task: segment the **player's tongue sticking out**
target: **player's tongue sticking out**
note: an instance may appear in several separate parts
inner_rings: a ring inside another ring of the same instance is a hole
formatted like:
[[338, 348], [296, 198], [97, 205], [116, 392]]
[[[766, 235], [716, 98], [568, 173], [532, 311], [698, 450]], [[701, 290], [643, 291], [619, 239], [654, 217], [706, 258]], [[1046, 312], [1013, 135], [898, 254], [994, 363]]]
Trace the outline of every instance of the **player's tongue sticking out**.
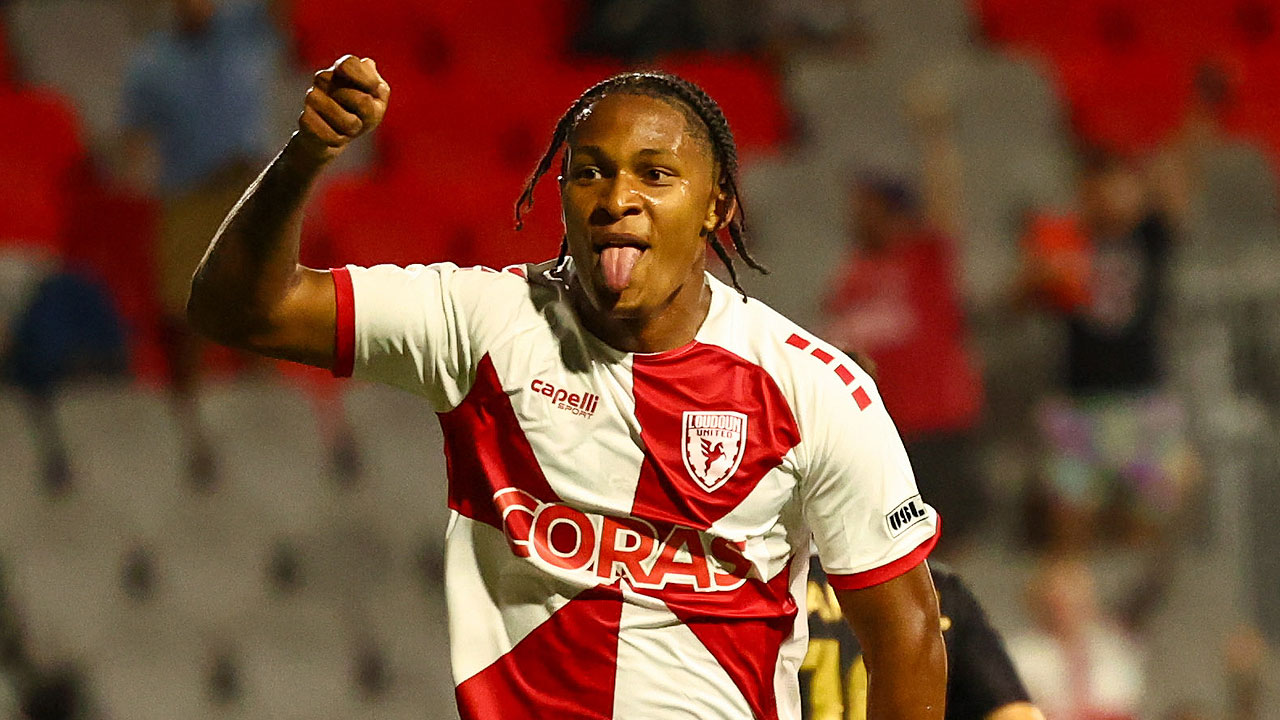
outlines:
[[641, 249], [630, 246], [615, 246], [605, 248], [601, 253], [601, 265], [606, 284], [610, 290], [616, 293], [620, 293], [629, 286], [634, 268], [642, 253]]

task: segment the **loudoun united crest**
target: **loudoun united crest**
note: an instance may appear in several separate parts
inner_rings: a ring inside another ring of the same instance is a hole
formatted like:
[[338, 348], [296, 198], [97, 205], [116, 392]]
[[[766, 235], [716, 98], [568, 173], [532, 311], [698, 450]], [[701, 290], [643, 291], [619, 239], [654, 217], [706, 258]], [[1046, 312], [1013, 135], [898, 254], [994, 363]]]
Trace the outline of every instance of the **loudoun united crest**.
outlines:
[[719, 488], [736, 472], [743, 457], [747, 436], [747, 416], [743, 413], [728, 411], [685, 411], [683, 415], [682, 454], [686, 469], [705, 491], [711, 492]]

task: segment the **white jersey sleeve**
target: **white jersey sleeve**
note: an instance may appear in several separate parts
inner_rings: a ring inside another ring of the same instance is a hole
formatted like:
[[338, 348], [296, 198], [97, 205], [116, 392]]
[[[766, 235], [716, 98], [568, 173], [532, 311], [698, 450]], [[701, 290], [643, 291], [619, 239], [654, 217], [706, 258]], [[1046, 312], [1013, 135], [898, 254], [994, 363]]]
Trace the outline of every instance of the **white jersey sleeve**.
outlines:
[[904, 445], [869, 375], [837, 350], [814, 344], [814, 355], [825, 361], [826, 369], [815, 368], [804, 385], [803, 398], [796, 410], [802, 438], [803, 464], [800, 488], [803, 513], [832, 586], [838, 589], [861, 589], [892, 579], [916, 566], [934, 548], [940, 527], [940, 517], [919, 495]]
[[358, 267], [349, 266], [332, 270], [337, 304], [334, 374], [340, 376], [351, 376], [396, 386], [427, 397], [437, 411], [444, 411], [459, 404], [473, 378], [477, 354], [472, 330], [478, 272], [461, 270], [451, 263], [427, 265]]

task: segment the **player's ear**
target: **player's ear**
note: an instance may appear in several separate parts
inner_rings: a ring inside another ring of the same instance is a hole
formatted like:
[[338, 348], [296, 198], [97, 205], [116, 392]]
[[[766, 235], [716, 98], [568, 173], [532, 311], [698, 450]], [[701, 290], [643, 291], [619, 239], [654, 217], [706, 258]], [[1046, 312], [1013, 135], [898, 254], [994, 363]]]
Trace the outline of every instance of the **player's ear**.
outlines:
[[736, 196], [729, 192], [725, 187], [721, 186], [712, 200], [709, 206], [707, 215], [703, 225], [703, 234], [710, 235], [727, 225], [733, 218], [737, 211], [737, 201]]

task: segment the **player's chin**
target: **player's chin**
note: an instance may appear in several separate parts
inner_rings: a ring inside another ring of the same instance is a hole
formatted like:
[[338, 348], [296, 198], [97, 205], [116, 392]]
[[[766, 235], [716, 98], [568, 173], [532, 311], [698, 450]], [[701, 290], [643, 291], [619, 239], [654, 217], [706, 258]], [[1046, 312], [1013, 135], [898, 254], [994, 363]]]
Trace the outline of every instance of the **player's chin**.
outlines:
[[635, 292], [630, 287], [619, 293], [607, 289], [601, 291], [598, 305], [602, 311], [612, 318], [623, 320], [641, 319], [647, 315], [646, 306], [641, 293]]

